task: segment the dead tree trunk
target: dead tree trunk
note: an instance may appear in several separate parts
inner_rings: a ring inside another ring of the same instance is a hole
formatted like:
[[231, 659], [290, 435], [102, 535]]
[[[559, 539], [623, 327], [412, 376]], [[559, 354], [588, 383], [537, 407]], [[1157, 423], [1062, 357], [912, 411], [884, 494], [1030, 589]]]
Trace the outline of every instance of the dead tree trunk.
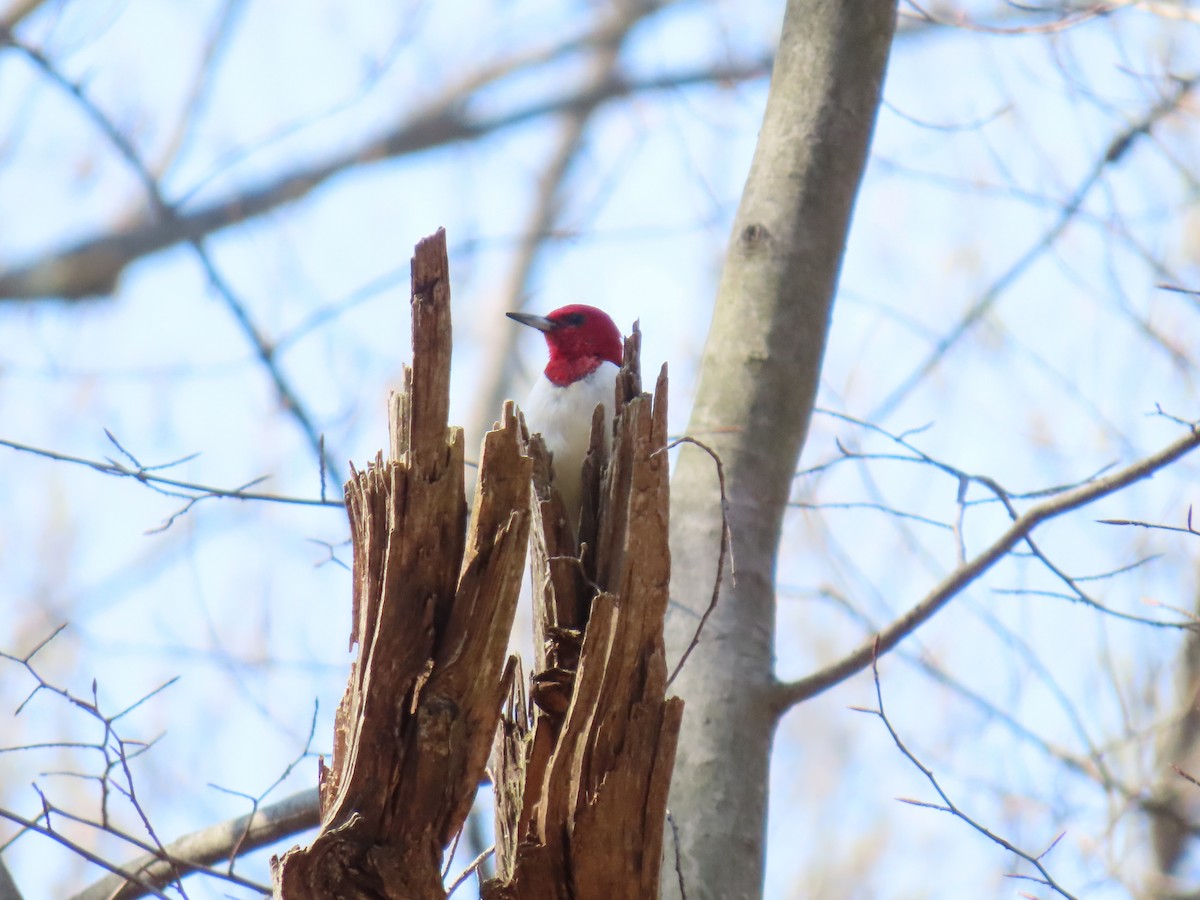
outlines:
[[501, 681], [528, 540], [530, 467], [512, 408], [506, 408], [503, 425], [486, 436], [471, 531], [466, 537], [462, 431], [447, 427], [451, 341], [448, 268], [444, 231], [418, 244], [412, 269], [413, 367], [405, 371], [405, 391], [393, 402], [391, 459], [380, 458], [350, 478], [345, 490], [354, 548], [354, 643], [360, 648], [337, 717], [332, 766], [321, 771], [322, 831], [309, 848], [287, 852], [276, 868], [276, 894], [286, 900], [345, 898], [445, 898], [441, 872], [443, 849], [465, 821], [484, 771], [506, 686]]
[[535, 465], [535, 633], [544, 638], [533, 679], [534, 712], [520, 690], [513, 691], [498, 740], [492, 769], [497, 788], [497, 876], [482, 886], [484, 900], [602, 900], [657, 897], [667, 797], [683, 706], [679, 698], [665, 699], [667, 680], [663, 636], [670, 572], [668, 543], [668, 462], [666, 456], [666, 372], [661, 373], [653, 396], [641, 393], [638, 366], [640, 338], [636, 328], [625, 349], [625, 365], [618, 380], [612, 458], [600, 477], [604, 445], [595, 418], [592, 450], [585, 464], [585, 500], [580, 553], [571, 548], [557, 499], [549, 490], [543, 465]]
[[[665, 808], [683, 703], [667, 699], [662, 630], [670, 572], [667, 544], [666, 376], [661, 374], [654, 398], [640, 392], [637, 333], [626, 346], [627, 363], [618, 384], [613, 459], [604, 466], [606, 440], [597, 431], [587, 466], [592, 495], [585, 516], [583, 553], [567, 543], [556, 495], [547, 487], [545, 454], [536, 440], [532, 459], [512, 404], [485, 438], [469, 531], [465, 506], [462, 431], [447, 427], [451, 344], [448, 263], [444, 231], [417, 245], [412, 272], [413, 362], [402, 393], [391, 398], [391, 454], [353, 473], [345, 488], [354, 552], [353, 635], [358, 654], [337, 714], [332, 763], [320, 772], [322, 827], [312, 844], [272, 861], [279, 900], [445, 900], [442, 866], [445, 849], [465, 821], [495, 744], [498, 876], [483, 887], [485, 896], [501, 898], [653, 897], [657, 895]], [[532, 692], [543, 709], [528, 709], [515, 660], [505, 661], [533, 514], [538, 524], [534, 567], [539, 646]]]

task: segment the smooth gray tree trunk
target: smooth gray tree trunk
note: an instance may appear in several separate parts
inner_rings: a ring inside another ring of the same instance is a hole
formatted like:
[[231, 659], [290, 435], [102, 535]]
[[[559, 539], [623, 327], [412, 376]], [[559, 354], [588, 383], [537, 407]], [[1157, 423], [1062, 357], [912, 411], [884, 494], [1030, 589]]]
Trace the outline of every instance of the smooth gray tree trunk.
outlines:
[[[674, 687], [687, 700], [670, 805], [679, 838], [682, 878], [688, 900], [754, 898], [762, 895], [769, 755], [777, 714], [771, 703], [775, 609], [774, 577], [782, 518], [815, 399], [836, 285], [854, 201], [865, 164], [895, 24], [895, 4], [889, 0], [789, 0], [786, 10], [764, 121], [728, 249], [688, 433], [715, 449], [725, 466], [737, 583], [724, 582], [717, 607]], [[672, 484], [672, 602], [667, 622], [668, 658], [672, 665], [688, 645], [712, 594], [721, 535], [718, 483], [713, 461], [699, 449], [684, 446]], [[680, 895], [669, 830], [663, 896]]]

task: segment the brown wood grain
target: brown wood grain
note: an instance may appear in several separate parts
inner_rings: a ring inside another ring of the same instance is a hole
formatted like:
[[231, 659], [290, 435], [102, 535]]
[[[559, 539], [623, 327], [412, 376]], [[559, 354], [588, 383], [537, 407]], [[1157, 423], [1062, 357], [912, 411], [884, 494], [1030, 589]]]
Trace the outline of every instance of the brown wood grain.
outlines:
[[[667, 798], [683, 707], [679, 699], [666, 699], [666, 669], [662, 637], [669, 585], [666, 370], [659, 375], [654, 397], [641, 393], [638, 363], [640, 336], [636, 329], [626, 345], [625, 366], [618, 382], [612, 452], [586, 465], [596, 497], [584, 499], [582, 559], [571, 564], [583, 577], [556, 579], [544, 568], [535, 593], [535, 634], [549, 637], [573, 614], [584, 632], [565, 711], [534, 707], [515, 695], [507, 708], [491, 765], [497, 789], [497, 875], [482, 886], [486, 900], [657, 898]], [[551, 516], [534, 514], [534, 566], [562, 557], [563, 537]], [[562, 665], [560, 649], [540, 655], [539, 666]], [[547, 485], [537, 486], [537, 496], [547, 496]]]
[[[490, 756], [497, 820], [496, 876], [483, 885], [483, 897], [519, 900], [576, 900], [657, 897], [668, 789], [682, 713], [682, 701], [667, 698], [663, 632], [669, 577], [665, 368], [652, 397], [640, 391], [638, 331], [628, 341], [616, 395], [612, 448], [597, 416], [586, 471], [581, 548], [567, 524], [540, 439], [529, 440], [512, 403], [485, 438], [471, 516], [465, 511], [463, 432], [448, 425], [451, 336], [449, 276], [444, 232], [417, 245], [412, 278], [413, 365], [404, 372], [404, 391], [389, 400], [390, 453], [353, 472], [345, 490], [354, 553], [352, 646], [358, 650], [337, 715], [332, 760], [321, 768], [322, 828], [313, 842], [274, 861], [276, 896], [284, 900], [444, 900], [442, 855], [467, 818]], [[528, 686], [517, 660], [506, 657], [527, 550], [531, 545], [537, 651]]]
[[413, 366], [405, 376], [406, 393], [390, 403], [392, 444], [389, 460], [380, 455], [362, 471], [354, 470], [345, 490], [354, 551], [353, 644], [359, 648], [337, 716], [333, 757], [322, 778], [323, 828], [310, 847], [291, 851], [276, 865], [276, 894], [286, 900], [345, 898], [445, 898], [441, 870], [443, 850], [465, 821], [484, 771], [506, 693], [506, 656], [528, 542], [531, 466], [513, 407], [507, 406], [501, 424], [485, 437], [470, 532], [465, 507], [462, 431], [448, 426], [451, 330], [448, 262], [443, 231], [419, 244], [412, 263]]

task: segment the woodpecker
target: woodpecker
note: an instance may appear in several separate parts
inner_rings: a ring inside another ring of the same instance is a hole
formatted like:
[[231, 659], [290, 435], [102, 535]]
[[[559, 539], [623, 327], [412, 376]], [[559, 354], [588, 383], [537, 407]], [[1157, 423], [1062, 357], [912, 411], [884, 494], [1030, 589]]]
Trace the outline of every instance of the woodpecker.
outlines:
[[616, 378], [623, 358], [623, 341], [619, 330], [609, 315], [594, 307], [576, 304], [562, 307], [544, 316], [515, 312], [506, 313], [509, 318], [543, 332], [549, 351], [549, 359], [542, 377], [537, 379], [522, 409], [530, 432], [540, 432], [552, 457], [554, 482], [562, 496], [571, 528], [577, 532], [582, 501], [582, 465], [589, 446], [592, 418], [596, 406], [603, 403], [606, 435], [611, 433]]

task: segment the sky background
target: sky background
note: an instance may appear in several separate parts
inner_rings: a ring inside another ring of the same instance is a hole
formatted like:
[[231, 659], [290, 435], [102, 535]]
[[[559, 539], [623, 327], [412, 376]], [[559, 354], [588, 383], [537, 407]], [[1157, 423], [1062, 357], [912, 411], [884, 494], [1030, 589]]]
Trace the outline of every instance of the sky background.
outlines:
[[[1200, 288], [1197, 102], [1188, 97], [1108, 165], [1108, 147], [1199, 70], [1200, 24], [1190, 6], [1135, 4], [1065, 27], [1015, 7], [974, 2], [937, 8], [947, 20], [994, 25], [986, 30], [903, 19], [844, 263], [819, 400], [801, 470], [836, 458], [839, 446], [895, 455], [897, 445], [829, 411], [904, 433], [927, 454], [1021, 492], [1074, 482], [1168, 444], [1181, 427], [1154, 411], [1195, 417], [1197, 298], [1158, 285]], [[512, 270], [561, 121], [538, 115], [478, 139], [347, 168], [298, 200], [206, 240], [214, 265], [269, 342], [341, 471], [371, 459], [386, 440], [385, 400], [409, 357], [407, 281], [412, 244], [444, 225], [450, 243], [456, 325], [451, 414], [474, 446], [498, 410], [483, 407], [500, 357], [516, 357], [506, 395], [521, 398], [541, 364], [541, 342], [502, 317], [512, 307], [544, 312], [571, 301], [603, 306], [625, 330], [640, 319], [645, 370], [671, 365], [671, 430], [683, 434], [727, 235], [760, 124], [768, 81], [764, 75], [644, 91], [597, 108], [559, 191], [557, 224], [514, 296]], [[173, 678], [179, 680], [120, 720], [122, 736], [160, 740], [134, 764], [139, 800], [163, 840], [238, 814], [272, 785], [305, 748], [326, 753], [346, 672], [350, 576], [345, 516], [337, 509], [207, 499], [161, 528], [186, 502], [85, 468], [0, 448], [0, 651], [21, 657], [62, 623], [68, 626], [35, 660], [45, 679], [117, 712]], [[590, 30], [607, 5], [569, 2], [73, 2], [45, 2], [15, 29], [20, 44], [39, 49], [130, 141], [170, 202], [186, 212], [347, 152], [415, 115], [473, 73]], [[1180, 632], [1114, 620], [1056, 595], [1064, 589], [1045, 569], [1021, 556], [1003, 563], [880, 665], [892, 724], [972, 816], [1034, 854], [1066, 834], [1045, 862], [1059, 882], [1089, 899], [1130, 897], [1150, 860], [1145, 822], [1118, 787], [1069, 769], [1028, 735], [1073, 758], [1101, 749], [1117, 783], [1143, 792], [1162, 769], [1153, 741], [1179, 707], [1170, 691]], [[262, 491], [315, 499], [322, 489], [318, 460], [192, 249], [176, 245], [128, 267], [111, 296], [84, 301], [0, 302], [0, 438], [85, 458], [170, 464], [170, 476], [231, 489], [263, 476]], [[1010, 856], [950, 816], [894, 801], [933, 796], [876, 719], [849, 709], [876, 703], [867, 673], [792, 711], [780, 724], [773, 761], [766, 896], [908, 898], [1039, 895]], [[795, 679], [836, 658], [915, 602], [954, 565], [957, 479], [924, 464], [875, 458], [798, 476], [779, 568], [778, 676]], [[148, 214], [141, 181], [73, 97], [21, 52], [0, 51], [0, 274]], [[1107, 516], [1183, 525], [1195, 491], [1195, 464], [1188, 462], [1046, 529], [1040, 545], [1073, 575], [1101, 575], [1155, 555], [1153, 562], [1090, 585], [1108, 607], [1177, 622], [1195, 605], [1194, 538], [1096, 524]], [[631, 80], [754, 66], [772, 53], [783, 4], [691, 0], [646, 16], [622, 44], [617, 68]], [[0, 753], [0, 806], [33, 817], [42, 807], [31, 783], [79, 814], [96, 814], [97, 784], [56, 772], [97, 772], [96, 753], [60, 747]], [[15, 714], [34, 684], [16, 663], [0, 661], [0, 747], [97, 739], [97, 722], [45, 691]], [[589, 77], [587, 53], [571, 51], [495, 80], [470, 95], [462, 114], [484, 122], [563, 95]], [[44, 838], [25, 834], [2, 856], [29, 898], [66, 896], [102, 874]], [[990, 297], [989, 310], [911, 390], [895, 394], [975, 304]], [[1008, 521], [994, 504], [969, 507], [961, 530], [969, 553], [983, 548]], [[269, 802], [316, 783], [311, 755], [266, 797]], [[80, 825], [63, 831], [119, 860], [134, 853]], [[194, 879], [188, 897], [254, 896]], [[248, 877], [268, 881], [261, 852], [238, 866]], [[1046, 239], [1083, 186], [1069, 225]], [[118, 822], [138, 827], [127, 806], [115, 805]]]

